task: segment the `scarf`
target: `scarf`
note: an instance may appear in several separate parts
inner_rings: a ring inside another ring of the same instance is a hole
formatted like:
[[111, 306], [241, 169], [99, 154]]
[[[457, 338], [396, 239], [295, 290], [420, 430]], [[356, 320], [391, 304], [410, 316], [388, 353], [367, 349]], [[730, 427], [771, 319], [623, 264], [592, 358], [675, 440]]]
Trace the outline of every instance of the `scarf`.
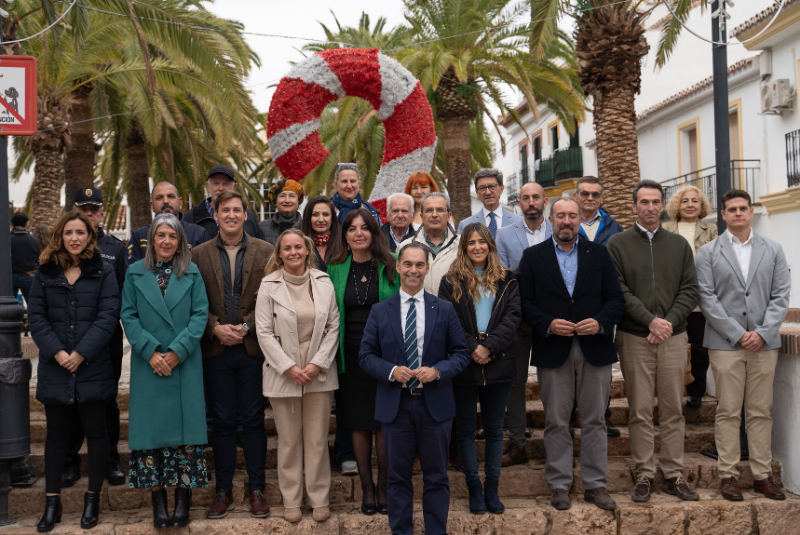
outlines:
[[296, 213], [291, 216], [285, 216], [279, 213], [276, 213], [277, 218], [276, 221], [278, 225], [280, 232], [293, 228], [298, 218], [298, 214]]
[[353, 201], [346, 201], [340, 197], [337, 192], [332, 198], [331, 201], [338, 210], [338, 218], [340, 223], [343, 222], [349, 212], [363, 207], [372, 213], [372, 212], [363, 201], [359, 192]]
[[316, 234], [313, 235], [315, 243], [316, 246], [320, 246], [325, 245], [327, 244], [331, 235], [330, 231], [329, 233], [323, 236]]

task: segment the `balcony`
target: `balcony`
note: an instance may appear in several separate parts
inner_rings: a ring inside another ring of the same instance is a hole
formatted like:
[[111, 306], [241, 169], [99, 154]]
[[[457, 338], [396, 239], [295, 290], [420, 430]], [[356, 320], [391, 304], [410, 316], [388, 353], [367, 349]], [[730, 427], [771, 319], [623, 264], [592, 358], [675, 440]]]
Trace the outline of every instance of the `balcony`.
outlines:
[[[697, 187], [708, 199], [713, 210], [717, 210], [717, 195], [715, 166], [706, 168], [673, 178], [661, 183], [665, 191], [665, 205], [673, 194], [683, 186], [690, 185]], [[731, 168], [731, 189], [740, 189], [748, 192], [753, 200], [755, 200], [755, 185], [756, 177], [760, 170], [760, 160], [733, 160], [730, 162]]]
[[785, 134], [786, 144], [787, 176], [788, 187], [796, 186], [800, 186], [800, 130], [798, 130]]
[[555, 173], [556, 163], [553, 158], [539, 160], [539, 168], [535, 172], [535, 181], [544, 188], [550, 187], [555, 185]]
[[561, 150], [557, 150], [555, 154], [555, 180], [558, 181], [583, 177], [583, 171], [582, 148], [579, 146], [565, 148]]

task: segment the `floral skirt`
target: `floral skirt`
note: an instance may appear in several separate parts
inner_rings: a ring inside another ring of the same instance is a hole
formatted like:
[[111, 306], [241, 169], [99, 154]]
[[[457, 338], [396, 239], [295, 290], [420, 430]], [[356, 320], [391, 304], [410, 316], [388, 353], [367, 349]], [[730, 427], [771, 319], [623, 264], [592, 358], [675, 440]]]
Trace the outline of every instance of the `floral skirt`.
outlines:
[[188, 445], [186, 446], [171, 447], [149, 450], [134, 450], [130, 452], [129, 469], [129, 488], [150, 488], [162, 485], [168, 487], [204, 488], [208, 486], [208, 475], [203, 445]]

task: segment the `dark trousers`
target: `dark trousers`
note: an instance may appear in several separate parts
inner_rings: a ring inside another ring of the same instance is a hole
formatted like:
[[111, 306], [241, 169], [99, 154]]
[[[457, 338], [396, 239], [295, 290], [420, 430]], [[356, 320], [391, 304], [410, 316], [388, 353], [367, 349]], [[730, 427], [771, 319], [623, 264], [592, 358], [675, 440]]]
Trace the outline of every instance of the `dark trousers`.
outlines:
[[706, 320], [701, 312], [691, 312], [687, 319], [687, 332], [691, 349], [691, 371], [694, 381], [685, 387], [688, 395], [694, 397], [701, 397], [705, 395], [707, 383], [707, 373], [709, 366], [709, 354], [707, 349], [703, 346], [703, 342]]
[[75, 416], [79, 418], [85, 431], [88, 443], [89, 475], [88, 491], [97, 493], [101, 490], [104, 476], [108, 461], [108, 438], [106, 430], [106, 403], [102, 401], [66, 405], [45, 405], [47, 432], [45, 447], [45, 459], [46, 493], [59, 494], [61, 490], [61, 479], [68, 452], [69, 442]]
[[423, 479], [423, 514], [426, 535], [443, 535], [447, 533], [446, 529], [450, 498], [450, 490], [447, 472], [450, 435], [452, 420], [438, 422], [431, 416], [423, 396], [415, 396], [402, 392], [397, 415], [393, 422], [381, 425], [385, 443], [388, 468], [388, 513], [391, 530], [394, 535], [411, 535], [413, 528], [413, 498], [412, 469], [415, 455], [419, 450]]
[[28, 302], [31, 288], [35, 274], [19, 273], [12, 273], [13, 293], [14, 297], [16, 297], [18, 291], [21, 291], [27, 305]]
[[[122, 372], [123, 348], [123, 329], [119, 323], [109, 343], [109, 352], [116, 380], [113, 397], [106, 402], [106, 426], [109, 449], [108, 462], [120, 463], [120, 459], [118, 451], [118, 445], [120, 437], [120, 413], [117, 403], [117, 388]], [[80, 417], [75, 413], [69, 437], [69, 450], [67, 461], [80, 467], [80, 457], [78, 453], [83, 443], [85, 435]]]
[[211, 440], [214, 455], [217, 492], [231, 493], [237, 454], [236, 431], [237, 415], [242, 419], [242, 442], [248, 479], [249, 492], [264, 491], [265, 479], [267, 439], [264, 418], [266, 401], [262, 394], [263, 357], [250, 357], [242, 344], [225, 348], [223, 355], [203, 360], [203, 367], [211, 405], [211, 414], [214, 421], [214, 434]]
[[[344, 462], [349, 461], [355, 461], [355, 455], [352, 440], [352, 431], [343, 427], [340, 423], [339, 418], [339, 412], [337, 408], [336, 415], [336, 427], [333, 451], [336, 463], [340, 465]], [[336, 400], [339, 390], [336, 390], [334, 394], [334, 407], [336, 404]]]
[[485, 472], [487, 480], [499, 480], [503, 450], [503, 431], [504, 417], [512, 385], [511, 381], [488, 385], [464, 385], [454, 384], [454, 391], [457, 413], [457, 441], [462, 470], [467, 481], [479, 481], [477, 455], [475, 443], [475, 435], [477, 412], [476, 398], [480, 399], [482, 422], [485, 435]]

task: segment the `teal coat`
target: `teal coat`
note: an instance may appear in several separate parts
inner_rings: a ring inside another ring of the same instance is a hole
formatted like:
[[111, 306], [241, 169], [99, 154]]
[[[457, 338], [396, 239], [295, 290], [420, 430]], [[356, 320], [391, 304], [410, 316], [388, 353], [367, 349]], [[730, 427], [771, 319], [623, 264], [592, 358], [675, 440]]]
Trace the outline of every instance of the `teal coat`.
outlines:
[[[196, 265], [192, 262], [187, 273], [180, 278], [172, 275], [166, 293], [163, 297], [154, 274], [144, 268], [144, 261], [140, 260], [128, 267], [123, 289], [121, 318], [125, 333], [131, 345], [130, 401], [129, 418], [129, 444], [131, 451], [207, 443], [206, 418], [204, 399], [202, 358], [200, 340], [204, 333], [208, 317], [208, 301], [204, 283]], [[148, 362], [155, 350], [162, 352], [172, 350], [179, 356], [181, 363], [173, 369], [170, 376], [160, 376], [154, 373]]]
[[[337, 354], [338, 372], [345, 373], [344, 351], [345, 325], [344, 295], [351, 266], [352, 260], [352, 253], [343, 264], [327, 264], [327, 273], [330, 277], [335, 289], [336, 300], [339, 311], [340, 323], [339, 343], [340, 347]], [[400, 288], [400, 279], [399, 274], [395, 274], [395, 281], [390, 281], [387, 276], [385, 270], [385, 265], [378, 260], [379, 290], [379, 300], [382, 301], [398, 293]], [[398, 258], [393, 252], [392, 257]]]

